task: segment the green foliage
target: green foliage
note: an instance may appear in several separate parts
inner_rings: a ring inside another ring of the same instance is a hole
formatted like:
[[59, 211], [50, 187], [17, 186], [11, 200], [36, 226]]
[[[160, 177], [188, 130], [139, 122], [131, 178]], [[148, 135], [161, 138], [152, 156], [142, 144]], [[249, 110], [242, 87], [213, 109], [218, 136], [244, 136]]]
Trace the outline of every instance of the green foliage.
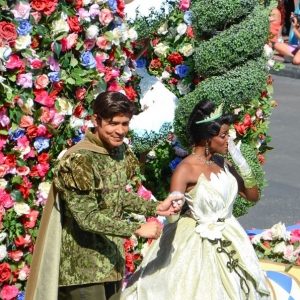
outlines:
[[[262, 167], [257, 157], [257, 149], [256, 149], [250, 145], [242, 143], [241, 148], [241, 150], [248, 163], [249, 164], [257, 182], [259, 191], [259, 197], [263, 191], [264, 187], [268, 184], [264, 178], [264, 172]], [[240, 196], [238, 196], [235, 202], [234, 206], [233, 213], [235, 217], [239, 217], [247, 213], [250, 207], [251, 207], [255, 204], [254, 202], [250, 202], [246, 200]], [[238, 168], [235, 164], [231, 158], [230, 154], [228, 154], [226, 158], [233, 164], [237, 171], [239, 169]]]
[[131, 20], [127, 21], [132, 27], [134, 24], [134, 27], [138, 34], [138, 40], [141, 40], [152, 37], [154, 32], [166, 21], [166, 15], [172, 13], [174, 9], [178, 6], [178, 0], [174, 0], [176, 1], [165, 1], [169, 3], [167, 3], [168, 9], [166, 10], [164, 6], [165, 5], [162, 5], [161, 10], [158, 12], [153, 9], [149, 11], [149, 15], [146, 17], [141, 14], [137, 9], [135, 21], [130, 24]]
[[267, 41], [269, 29], [269, 23], [268, 18], [270, 11], [269, 9], [263, 9], [259, 4], [246, 19], [240, 23], [232, 26], [227, 30], [215, 36], [209, 40], [201, 43], [196, 49], [194, 57], [196, 68], [202, 76], [206, 77], [223, 74], [234, 67], [243, 64], [249, 60], [260, 56]]
[[209, 78], [204, 81], [199, 83], [194, 91], [181, 98], [175, 112], [174, 129], [176, 135], [182, 147], [189, 150], [191, 143], [186, 133], [186, 126], [189, 115], [196, 104], [201, 100], [208, 98], [218, 105], [221, 103], [225, 103], [224, 111], [230, 111], [234, 108], [246, 103], [250, 103], [258, 93], [263, 91], [266, 85], [268, 74], [266, 67], [266, 60], [262, 58], [255, 60], [251, 60], [241, 67], [237, 67], [223, 75]]
[[172, 173], [171, 169], [168, 164], [176, 157], [174, 150], [172, 146], [169, 142], [165, 142], [155, 148], [154, 152], [156, 157], [148, 158], [145, 168], [145, 174], [146, 180], [145, 185], [147, 189], [151, 190], [153, 194], [157, 197], [158, 201], [166, 198], [169, 192], [170, 184]]
[[192, 1], [191, 7], [192, 17], [192, 21], [193, 27], [197, 36], [201, 36], [203, 33], [211, 33], [217, 30], [223, 30], [229, 25], [233, 22], [234, 23], [238, 20], [249, 14], [253, 9], [257, 3], [257, 0], [229, 0], [209, 0], [211, 1], [203, 0]]

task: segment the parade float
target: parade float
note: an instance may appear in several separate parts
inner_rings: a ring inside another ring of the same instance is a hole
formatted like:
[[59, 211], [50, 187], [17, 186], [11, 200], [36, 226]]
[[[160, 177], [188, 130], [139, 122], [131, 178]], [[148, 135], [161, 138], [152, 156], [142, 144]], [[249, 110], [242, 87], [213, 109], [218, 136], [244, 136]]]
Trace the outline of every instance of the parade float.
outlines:
[[[104, 91], [120, 91], [136, 104], [137, 112], [132, 121], [130, 134], [127, 141], [141, 161], [141, 169], [126, 187], [148, 200], [155, 197], [161, 199], [167, 195], [170, 177], [177, 165], [190, 151], [185, 133], [186, 119], [196, 101], [208, 97], [218, 104], [223, 102], [227, 111], [232, 111], [238, 116], [231, 133], [243, 141], [243, 151], [258, 180], [260, 193], [266, 184], [262, 167], [270, 139], [267, 133], [271, 109], [277, 104], [272, 98], [272, 80], [268, 73], [270, 67], [274, 67], [271, 49], [266, 45], [268, 38], [268, 15], [272, 7], [269, 3], [255, 0], [233, 1], [152, 1], [154, 6], [146, 5], [143, 10], [140, 1], [106, 0], [64, 0], [2, 1], [0, 20], [0, 235], [0, 298], [5, 299], [23, 299], [38, 229], [52, 179], [52, 171], [62, 153], [83, 138], [86, 128], [91, 126], [91, 104], [96, 95]], [[126, 241], [129, 273], [134, 271], [150, 241]], [[241, 216], [247, 212], [249, 205], [239, 197], [235, 209], [235, 216]], [[143, 216], [126, 216], [143, 220]]]

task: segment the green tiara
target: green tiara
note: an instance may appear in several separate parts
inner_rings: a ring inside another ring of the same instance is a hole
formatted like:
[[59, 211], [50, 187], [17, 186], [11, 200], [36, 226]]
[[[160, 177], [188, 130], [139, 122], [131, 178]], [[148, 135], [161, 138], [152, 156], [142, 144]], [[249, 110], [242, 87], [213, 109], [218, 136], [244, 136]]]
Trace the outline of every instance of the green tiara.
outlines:
[[198, 124], [212, 121], [222, 116], [223, 103], [221, 104], [211, 113], [209, 117], [207, 117], [204, 119], [200, 121], [197, 121], [194, 123]]

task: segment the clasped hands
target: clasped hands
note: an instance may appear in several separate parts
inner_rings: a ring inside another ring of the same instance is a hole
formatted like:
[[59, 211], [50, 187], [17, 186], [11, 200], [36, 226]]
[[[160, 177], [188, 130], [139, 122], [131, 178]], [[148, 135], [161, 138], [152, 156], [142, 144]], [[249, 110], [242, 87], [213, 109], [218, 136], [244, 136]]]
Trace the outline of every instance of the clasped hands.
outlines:
[[[183, 195], [179, 195], [177, 196], [170, 196], [168, 197], [157, 206], [156, 210], [156, 214], [162, 216], [166, 216], [175, 215], [179, 213], [181, 211], [183, 203]], [[154, 222], [148, 222], [144, 224], [141, 225], [135, 232], [135, 234], [141, 237], [147, 238], [158, 239], [162, 233], [162, 229], [161, 225], [157, 222], [152, 221]]]

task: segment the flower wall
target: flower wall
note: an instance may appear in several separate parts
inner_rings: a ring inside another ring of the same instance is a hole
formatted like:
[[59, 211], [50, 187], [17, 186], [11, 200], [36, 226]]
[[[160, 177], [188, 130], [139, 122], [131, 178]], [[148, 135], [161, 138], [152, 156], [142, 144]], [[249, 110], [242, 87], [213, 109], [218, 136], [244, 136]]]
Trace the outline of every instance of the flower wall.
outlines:
[[138, 34], [124, 22], [124, 9], [125, 5], [123, 0], [95, 1], [80, 1], [34, 0], [32, 1], [1, 1], [0, 28], [0, 184], [0, 299], [23, 299], [26, 282], [30, 269], [30, 264], [41, 216], [51, 183], [52, 169], [60, 152], [76, 143], [83, 137], [86, 127], [90, 125], [91, 102], [98, 93], [105, 90], [120, 91], [126, 94], [131, 101], [135, 101], [137, 97], [135, 89], [138, 79], [134, 72], [133, 51], [132, 46]]

